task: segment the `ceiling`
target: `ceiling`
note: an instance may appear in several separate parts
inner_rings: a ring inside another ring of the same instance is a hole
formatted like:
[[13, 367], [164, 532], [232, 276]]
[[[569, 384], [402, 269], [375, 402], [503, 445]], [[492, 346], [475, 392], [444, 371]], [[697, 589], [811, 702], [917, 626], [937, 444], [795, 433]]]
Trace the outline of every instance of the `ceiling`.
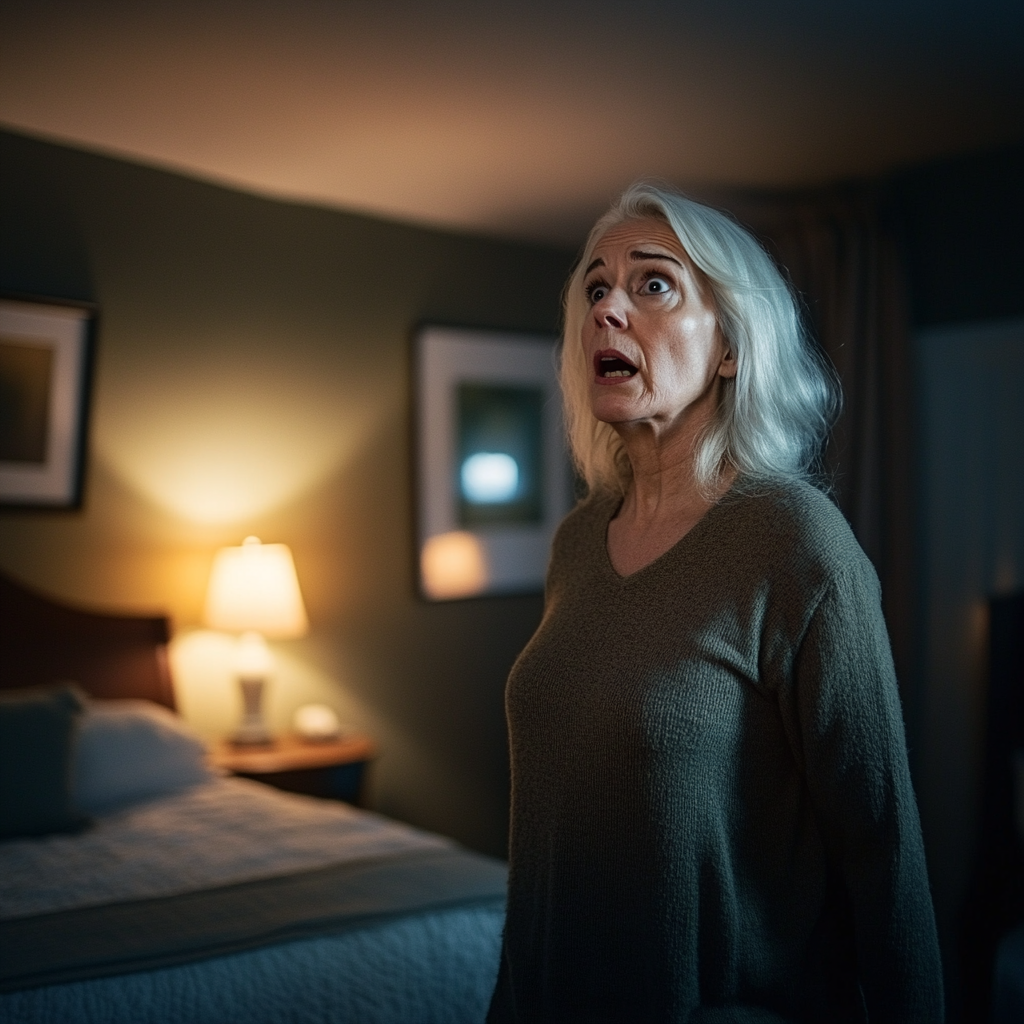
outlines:
[[438, 0], [434, 2], [347, 0], [131, 0], [0, 0], [0, 123], [15, 129], [275, 196], [461, 230], [573, 244], [614, 193], [637, 176], [657, 176], [701, 193], [798, 187], [882, 173], [904, 164], [1024, 139], [1024, 4], [1019, 0], [775, 0]]

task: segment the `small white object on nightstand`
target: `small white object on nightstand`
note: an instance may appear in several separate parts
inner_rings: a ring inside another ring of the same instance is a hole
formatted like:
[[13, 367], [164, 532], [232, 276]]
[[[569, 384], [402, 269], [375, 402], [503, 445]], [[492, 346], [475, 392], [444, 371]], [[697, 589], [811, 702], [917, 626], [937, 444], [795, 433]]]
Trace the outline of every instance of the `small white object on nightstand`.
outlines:
[[299, 707], [295, 712], [293, 718], [293, 726], [296, 733], [304, 739], [314, 741], [332, 740], [338, 737], [341, 731], [341, 727], [337, 715], [332, 708], [323, 704], [310, 704]]

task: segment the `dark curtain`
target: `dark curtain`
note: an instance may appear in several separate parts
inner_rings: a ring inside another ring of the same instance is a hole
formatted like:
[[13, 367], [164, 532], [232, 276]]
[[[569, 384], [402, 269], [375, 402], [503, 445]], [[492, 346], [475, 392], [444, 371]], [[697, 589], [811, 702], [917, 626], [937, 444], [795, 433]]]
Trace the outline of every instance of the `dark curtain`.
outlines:
[[914, 385], [911, 361], [908, 305], [897, 211], [882, 188], [865, 186], [756, 201], [740, 215], [754, 229], [801, 294], [809, 328], [838, 371], [843, 391], [844, 407], [825, 458], [835, 498], [881, 578], [884, 609], [911, 730], [916, 709], [915, 638], [914, 464], [912, 454]]

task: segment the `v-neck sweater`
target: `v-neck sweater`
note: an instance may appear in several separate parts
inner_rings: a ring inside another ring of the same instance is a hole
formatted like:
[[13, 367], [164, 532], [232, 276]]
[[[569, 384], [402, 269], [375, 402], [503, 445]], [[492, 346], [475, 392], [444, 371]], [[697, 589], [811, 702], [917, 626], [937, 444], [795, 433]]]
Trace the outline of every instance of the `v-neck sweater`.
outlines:
[[916, 803], [909, 776], [902, 717], [876, 575], [840, 513], [826, 496], [806, 484], [789, 484], [725, 496], [668, 552], [625, 578], [616, 573], [607, 554], [607, 529], [620, 501], [600, 492], [577, 506], [556, 532], [541, 625], [512, 668], [506, 694], [512, 776], [509, 898], [500, 972], [489, 1022], [846, 1022], [936, 1024], [943, 1019], [942, 976]]

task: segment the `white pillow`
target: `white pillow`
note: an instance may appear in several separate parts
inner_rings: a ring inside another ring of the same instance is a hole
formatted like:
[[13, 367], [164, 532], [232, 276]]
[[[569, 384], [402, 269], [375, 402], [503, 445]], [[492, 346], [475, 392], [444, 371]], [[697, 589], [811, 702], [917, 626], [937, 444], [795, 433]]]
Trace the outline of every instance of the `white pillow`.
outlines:
[[73, 804], [83, 813], [95, 815], [150, 798], [173, 793], [203, 782], [214, 776], [205, 763], [206, 747], [181, 718], [162, 706], [143, 699], [90, 701], [80, 718], [72, 756], [71, 790]]

